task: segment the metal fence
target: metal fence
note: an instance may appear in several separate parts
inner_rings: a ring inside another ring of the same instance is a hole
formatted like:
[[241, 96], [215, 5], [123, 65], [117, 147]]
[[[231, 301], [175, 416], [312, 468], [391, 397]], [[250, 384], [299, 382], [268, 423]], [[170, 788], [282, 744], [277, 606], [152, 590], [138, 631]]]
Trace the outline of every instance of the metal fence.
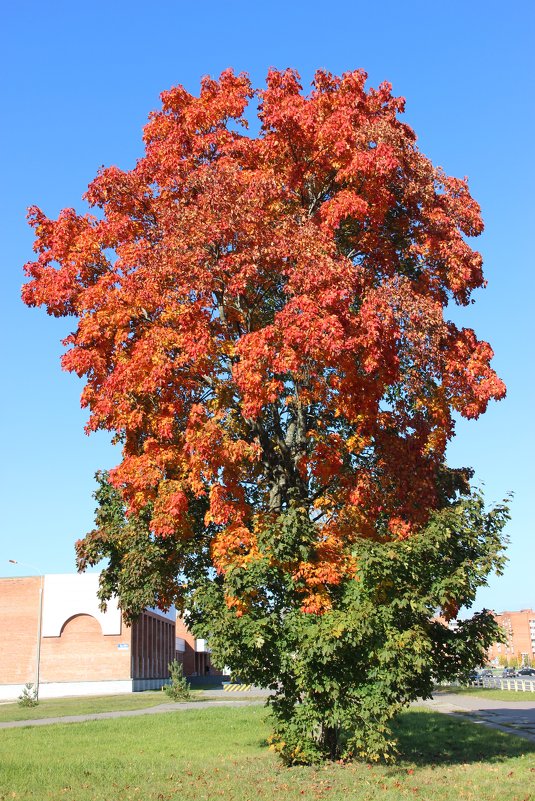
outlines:
[[535, 678], [527, 678], [515, 677], [509, 678], [487, 677], [483, 677], [470, 682], [468, 686], [476, 686], [494, 689], [498, 689], [511, 690], [521, 692], [535, 692]]

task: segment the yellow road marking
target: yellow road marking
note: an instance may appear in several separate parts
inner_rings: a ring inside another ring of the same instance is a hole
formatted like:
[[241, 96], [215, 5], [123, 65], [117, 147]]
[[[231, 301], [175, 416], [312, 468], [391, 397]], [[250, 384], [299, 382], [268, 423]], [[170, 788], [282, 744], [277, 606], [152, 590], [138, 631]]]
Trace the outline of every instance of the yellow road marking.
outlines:
[[222, 689], [226, 692], [244, 692], [250, 690], [253, 686], [250, 684], [242, 684], [230, 683], [232, 684], [226, 684]]

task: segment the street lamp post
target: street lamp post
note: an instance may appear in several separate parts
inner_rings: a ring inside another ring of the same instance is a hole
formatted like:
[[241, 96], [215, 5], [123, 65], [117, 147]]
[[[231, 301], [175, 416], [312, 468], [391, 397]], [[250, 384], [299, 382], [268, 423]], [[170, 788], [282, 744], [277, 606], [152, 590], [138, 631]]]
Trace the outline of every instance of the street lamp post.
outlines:
[[41, 570], [35, 566], [16, 560], [10, 559], [8, 560], [11, 564], [15, 564], [30, 568], [38, 573], [40, 578], [38, 609], [37, 639], [36, 656], [35, 681], [35, 697], [37, 701], [39, 697], [40, 667], [41, 643], [42, 618], [44, 581], [44, 576]]

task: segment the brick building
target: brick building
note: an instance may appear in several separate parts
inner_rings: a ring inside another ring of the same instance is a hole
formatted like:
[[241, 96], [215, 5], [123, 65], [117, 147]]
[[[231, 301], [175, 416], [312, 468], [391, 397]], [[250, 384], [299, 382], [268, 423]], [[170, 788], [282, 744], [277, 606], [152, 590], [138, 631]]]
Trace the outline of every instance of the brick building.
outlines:
[[211, 658], [209, 649], [206, 644], [205, 640], [195, 638], [187, 627], [183, 619], [176, 617], [176, 646], [177, 650], [176, 657], [183, 665], [183, 675], [190, 677], [222, 676], [222, 672], [211, 665]]
[[535, 665], [535, 611], [531, 609], [526, 609], [514, 612], [506, 611], [502, 613], [494, 613], [495, 618], [506, 634], [506, 643], [495, 643], [488, 652], [488, 659], [489, 663], [497, 665], [515, 662], [518, 665]]
[[148, 608], [132, 626], [125, 625], [116, 602], [111, 600], [105, 613], [100, 610], [97, 596], [98, 574], [47, 575], [42, 577], [0, 578], [0, 698], [13, 699], [19, 696], [26, 682], [38, 683], [41, 697], [129, 692], [147, 689], [159, 689], [168, 677], [168, 664], [176, 657], [183, 663], [185, 675], [204, 675], [213, 672], [204, 642], [194, 638], [173, 610], [168, 613]]

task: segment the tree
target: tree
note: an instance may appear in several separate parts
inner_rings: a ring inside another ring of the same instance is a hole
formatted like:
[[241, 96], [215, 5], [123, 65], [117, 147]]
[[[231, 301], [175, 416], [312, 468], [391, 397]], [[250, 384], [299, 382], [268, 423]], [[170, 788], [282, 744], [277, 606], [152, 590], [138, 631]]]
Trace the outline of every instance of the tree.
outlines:
[[[499, 567], [499, 547], [488, 543], [488, 520], [477, 496], [467, 494], [467, 472], [446, 470], [444, 451], [454, 432], [454, 413], [474, 419], [506, 389], [490, 366], [493, 350], [470, 329], [459, 329], [443, 315], [449, 302], [469, 304], [473, 290], [484, 285], [480, 256], [466, 241], [483, 230], [480, 211], [464, 180], [448, 177], [418, 150], [414, 132], [398, 118], [405, 105], [387, 83], [367, 91], [362, 70], [336, 77], [319, 70], [310, 95], [304, 96], [295, 71], [269, 71], [266, 89], [254, 93], [247, 77], [228, 70], [217, 80], [203, 79], [198, 99], [179, 86], [162, 94], [162, 110], [152, 113], [144, 132], [145, 154], [131, 171], [103, 168], [84, 196], [97, 215], [64, 210], [54, 222], [34, 207], [28, 215], [36, 233], [37, 260], [26, 266], [25, 303], [78, 319], [76, 329], [65, 341], [64, 368], [87, 378], [81, 402], [90, 412], [87, 430], [109, 429], [123, 446], [122, 459], [100, 491], [118, 490], [130, 521], [108, 520], [89, 537], [90, 560], [106, 550], [105, 532], [126, 526], [134, 535], [133, 553], [146, 546], [145, 567], [156, 602], [188, 604], [200, 629], [208, 625], [214, 644], [226, 626], [253, 631], [258, 617], [276, 620], [283, 647], [259, 673], [273, 686], [299, 644], [348, 605], [379, 602], [375, 593], [397, 574], [394, 553], [412, 554], [451, 513], [478, 526], [470, 535], [488, 544], [487, 568]], [[342, 754], [345, 722], [306, 718], [321, 754]], [[121, 565], [127, 554], [120, 545], [107, 580], [126, 583], [131, 600], [148, 594]], [[288, 695], [274, 703], [298, 719], [306, 707], [302, 696]], [[259, 135], [247, 136], [246, 107], [258, 96]], [[450, 618], [461, 600], [450, 587], [437, 603]], [[486, 618], [473, 626], [476, 643], [487, 639], [491, 625]], [[496, 512], [493, 538], [503, 525], [505, 511]], [[414, 576], [402, 592], [419, 596]], [[430, 589], [421, 602], [427, 611], [434, 596]], [[440, 559], [428, 564], [440, 574]]]

